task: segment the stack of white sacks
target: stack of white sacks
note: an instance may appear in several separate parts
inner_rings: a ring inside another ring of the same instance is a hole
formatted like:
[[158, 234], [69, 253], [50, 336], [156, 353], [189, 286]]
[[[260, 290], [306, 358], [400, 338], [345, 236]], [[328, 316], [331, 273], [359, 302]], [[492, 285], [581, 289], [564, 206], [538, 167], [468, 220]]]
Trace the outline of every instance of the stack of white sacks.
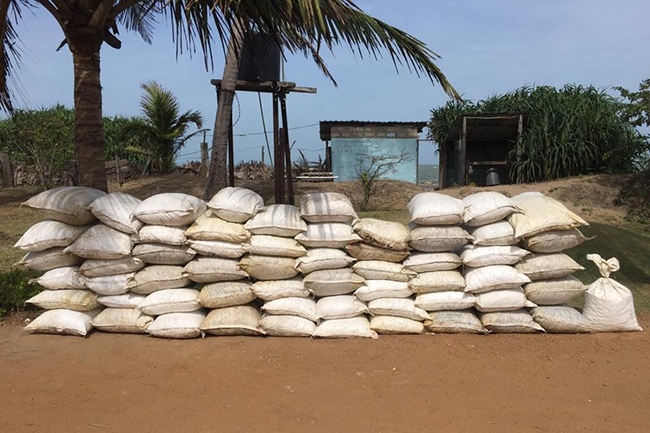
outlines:
[[348, 266], [356, 261], [346, 253], [345, 248], [350, 249], [362, 239], [353, 232], [351, 223], [358, 219], [351, 203], [346, 196], [336, 193], [316, 193], [303, 196], [300, 205], [300, 216], [308, 223], [306, 231], [295, 238], [308, 249], [307, 254], [298, 260], [297, 268], [304, 276], [303, 282], [305, 287], [316, 299], [316, 316], [318, 323], [314, 330], [313, 335], [320, 338], [377, 337], [376, 333], [372, 331], [367, 317], [368, 309], [366, 303], [358, 299], [354, 294], [355, 290], [364, 285], [366, 280]]
[[[192, 338], [204, 335], [257, 335], [335, 338], [360, 337], [377, 338], [377, 334], [462, 333], [566, 333], [638, 330], [631, 293], [608, 276], [618, 269], [618, 260], [589, 255], [604, 276], [588, 289], [571, 274], [583, 268], [563, 252], [587, 240], [577, 228], [587, 223], [558, 202], [539, 193], [524, 193], [510, 199], [497, 192], [480, 192], [460, 200], [437, 193], [419, 193], [408, 205], [411, 221], [408, 228], [401, 224], [368, 218], [359, 220], [348, 198], [335, 192], [303, 195], [300, 206], [276, 205], [265, 207], [261, 196], [245, 188], [224, 188], [208, 203], [187, 194], [157, 194], [143, 201], [123, 193], [108, 194], [84, 187], [65, 187], [43, 192], [24, 203], [49, 218], [28, 229], [15, 246], [28, 252], [19, 264], [44, 274], [35, 280], [46, 289], [27, 302], [48, 310], [26, 327], [32, 332], [86, 335], [92, 327], [106, 332], [143, 333], [166, 338]], [[568, 304], [586, 293], [584, 315]]]

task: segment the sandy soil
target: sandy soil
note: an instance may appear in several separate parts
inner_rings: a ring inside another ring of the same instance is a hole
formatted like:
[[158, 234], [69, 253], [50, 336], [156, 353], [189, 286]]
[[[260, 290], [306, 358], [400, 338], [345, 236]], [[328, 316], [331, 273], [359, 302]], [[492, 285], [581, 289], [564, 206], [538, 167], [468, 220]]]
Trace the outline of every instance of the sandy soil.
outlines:
[[[650, 432], [650, 377], [647, 360], [650, 354], [650, 333], [579, 335], [502, 335], [480, 336], [451, 335], [382, 337], [378, 340], [334, 341], [297, 339], [227, 337], [188, 341], [169, 341], [140, 336], [93, 333], [88, 339], [27, 334], [17, 325], [0, 325], [0, 431], [5, 432], [269, 432], [424, 432], [558, 432], [579, 431], [602, 432]], [[650, 316], [641, 319], [646, 328], [650, 325]]]

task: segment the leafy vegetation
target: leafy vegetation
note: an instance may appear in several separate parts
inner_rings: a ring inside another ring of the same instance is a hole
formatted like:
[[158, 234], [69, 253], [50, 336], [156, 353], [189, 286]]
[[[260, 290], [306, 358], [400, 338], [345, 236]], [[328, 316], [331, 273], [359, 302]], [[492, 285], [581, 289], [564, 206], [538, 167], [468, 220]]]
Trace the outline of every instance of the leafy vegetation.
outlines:
[[30, 279], [36, 277], [38, 274], [34, 272], [20, 269], [14, 269], [4, 273], [0, 273], [0, 318], [10, 311], [19, 311], [25, 308], [25, 301], [40, 292], [43, 288], [37, 284], [29, 283]]
[[622, 103], [604, 90], [590, 86], [568, 85], [560, 89], [548, 86], [532, 87], [523, 87], [512, 92], [494, 96], [474, 103], [470, 101], [462, 102], [451, 101], [442, 107], [432, 110], [429, 125], [430, 137], [439, 143], [445, 142], [449, 128], [456, 118], [464, 114], [519, 112], [529, 113], [528, 123], [521, 138], [513, 143], [508, 156], [511, 168], [510, 175], [512, 180], [519, 179], [523, 182], [534, 182], [584, 174], [634, 172], [643, 168], [643, 159], [648, 151], [648, 140], [639, 133], [622, 112]]
[[130, 152], [146, 156], [151, 162], [154, 169], [163, 173], [168, 173], [172, 171], [175, 165], [174, 160], [177, 153], [191, 137], [202, 131], [186, 134], [191, 124], [202, 127], [202, 117], [200, 112], [191, 110], [181, 114], [179, 101], [172, 93], [155, 82], [150, 82], [141, 86], [144, 91], [141, 102], [143, 118], [134, 118], [124, 124], [118, 134], [118, 138], [125, 140], [131, 137], [142, 137], [141, 144], [125, 148]]

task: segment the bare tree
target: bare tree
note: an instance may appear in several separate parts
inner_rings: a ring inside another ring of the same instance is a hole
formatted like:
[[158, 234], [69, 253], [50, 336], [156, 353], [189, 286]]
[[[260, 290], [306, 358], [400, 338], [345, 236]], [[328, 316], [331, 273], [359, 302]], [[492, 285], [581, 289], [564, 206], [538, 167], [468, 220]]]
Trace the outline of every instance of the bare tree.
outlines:
[[404, 162], [412, 159], [404, 151], [398, 155], [375, 155], [361, 154], [357, 156], [357, 177], [362, 184], [364, 196], [361, 205], [361, 211], [369, 211], [369, 203], [371, 199], [375, 194], [376, 190], [376, 181], [380, 180], [390, 173], [394, 173], [398, 165]]

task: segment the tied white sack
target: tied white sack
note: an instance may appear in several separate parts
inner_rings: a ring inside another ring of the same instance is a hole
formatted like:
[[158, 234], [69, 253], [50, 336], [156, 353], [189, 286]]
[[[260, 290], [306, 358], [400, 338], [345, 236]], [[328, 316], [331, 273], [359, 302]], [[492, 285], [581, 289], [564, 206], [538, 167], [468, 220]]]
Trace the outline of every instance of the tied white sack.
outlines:
[[413, 294], [413, 292], [409, 287], [407, 282], [388, 280], [366, 280], [365, 285], [357, 289], [354, 293], [360, 300], [367, 302], [382, 298], [407, 298]]
[[66, 186], [44, 191], [24, 202], [20, 205], [41, 211], [48, 218], [73, 225], [87, 225], [97, 220], [95, 218], [87, 208], [92, 202], [101, 197], [106, 195], [106, 193], [96, 189], [86, 187]]
[[159, 316], [147, 327], [147, 333], [155, 337], [181, 339], [194, 338], [204, 335], [200, 327], [206, 316], [204, 311], [198, 311], [179, 313], [170, 313]]
[[405, 268], [403, 264], [376, 260], [370, 261], [360, 261], [352, 266], [353, 271], [367, 280], [389, 280], [399, 282], [407, 282], [418, 275], [417, 273], [411, 270]]
[[291, 297], [287, 298], [282, 298], [267, 302], [261, 307], [262, 311], [274, 315], [281, 315], [298, 316], [316, 322], [319, 320], [319, 314], [317, 311], [317, 304], [315, 300], [311, 298], [301, 297]]
[[314, 333], [314, 337], [325, 338], [368, 338], [377, 339], [378, 337], [376, 332], [370, 328], [370, 322], [364, 315], [351, 318], [326, 320], [321, 321]]
[[496, 265], [477, 268], [469, 268], [464, 271], [464, 277], [466, 285], [464, 290], [467, 292], [478, 293], [487, 292], [492, 290], [509, 289], [517, 288], [532, 281], [526, 275], [517, 271], [514, 267], [505, 265]]
[[310, 292], [306, 289], [301, 277], [293, 277], [295, 278], [285, 280], [269, 281], [257, 281], [252, 285], [252, 289], [255, 295], [259, 298], [266, 301], [271, 301], [278, 299], [292, 297], [306, 297], [310, 296]]
[[187, 289], [182, 288], [178, 289], [167, 289], [156, 291], [147, 296], [145, 299], [137, 308], [144, 313], [152, 316], [174, 313], [189, 312], [198, 310], [201, 306], [199, 302], [199, 291], [194, 289]]
[[243, 335], [264, 335], [260, 325], [261, 316], [259, 312], [256, 308], [246, 305], [235, 306], [216, 309], [211, 311], [202, 322], [200, 329], [206, 333], [220, 336]]
[[285, 257], [279, 257], [256, 255], [246, 255], [240, 262], [240, 268], [251, 277], [260, 280], [279, 280], [292, 278], [296, 276], [299, 272], [295, 269], [296, 259]]
[[452, 252], [465, 245], [473, 239], [466, 230], [457, 226], [444, 226], [440, 227], [432, 226], [411, 226], [410, 241], [410, 246], [417, 251], [433, 253], [440, 252]]
[[514, 266], [518, 271], [524, 274], [533, 281], [560, 278], [570, 275], [575, 272], [580, 270], [584, 270], [584, 268], [567, 255], [562, 253], [552, 253], [548, 254], [541, 254], [531, 255], [524, 258]]
[[480, 319], [470, 310], [460, 310], [456, 311], [437, 311], [429, 313], [430, 319], [425, 322], [425, 327], [428, 332], [439, 333], [460, 333], [485, 334], [490, 333], [483, 325]]
[[370, 323], [370, 328], [380, 334], [384, 334], [388, 335], [393, 334], [420, 334], [424, 331], [424, 326], [422, 322], [403, 317], [387, 316], [376, 316], [371, 318]]
[[409, 231], [403, 224], [396, 222], [386, 221], [370, 218], [362, 218], [353, 225], [353, 232], [360, 236], [364, 242], [380, 247], [395, 250], [403, 250], [408, 248]]
[[147, 328], [155, 319], [151, 316], [147, 315], [136, 309], [127, 309], [107, 308], [92, 319], [92, 325], [97, 329], [104, 332], [127, 333], [146, 333]]
[[353, 295], [340, 295], [321, 298], [316, 304], [318, 318], [323, 319], [342, 319], [355, 317], [364, 314], [368, 313], [368, 308], [364, 302], [358, 299]]
[[350, 225], [345, 223], [336, 222], [334, 223], [328, 223], [310, 224], [307, 231], [299, 234], [294, 238], [306, 247], [315, 248], [343, 248], [352, 243], [362, 240], [357, 234], [354, 234]]
[[44, 290], [31, 298], [24, 303], [28, 304], [32, 304], [44, 309], [50, 310], [63, 309], [79, 311], [91, 311], [101, 306], [97, 300], [97, 295], [89, 290], [80, 290], [64, 289], [62, 290]]
[[87, 230], [90, 226], [76, 226], [53, 220], [46, 220], [37, 223], [29, 228], [16, 243], [14, 247], [27, 251], [41, 251], [55, 247], [66, 247], [76, 240], [79, 236]]
[[509, 289], [497, 290], [475, 294], [476, 309], [483, 313], [502, 311], [511, 311], [518, 310], [525, 307], [536, 307], [536, 305], [526, 299], [524, 292], [522, 288], [518, 288], [514, 289]]
[[199, 295], [199, 301], [201, 306], [212, 309], [229, 307], [247, 304], [255, 299], [256, 296], [252, 289], [252, 284], [247, 281], [239, 282], [228, 281], [230, 282], [219, 282], [203, 286]]
[[128, 286], [134, 278], [135, 272], [134, 273], [114, 275], [110, 276], [92, 277], [86, 277], [85, 279], [87, 287], [97, 294], [106, 296], [123, 294], [130, 290]]
[[518, 244], [519, 240], [514, 235], [514, 229], [508, 221], [501, 221], [486, 225], [468, 229], [469, 233], [473, 239], [472, 244], [480, 246], [506, 246]]
[[102, 224], [97, 224], [87, 230], [82, 234], [70, 245], [62, 251], [87, 259], [98, 259], [103, 260], [124, 258], [130, 255], [133, 246], [130, 235], [124, 233]]
[[133, 293], [147, 295], [159, 290], [188, 287], [192, 282], [183, 274], [184, 270], [182, 266], [160, 265], [149, 266], [137, 272], [132, 280], [128, 285], [128, 289]]
[[416, 296], [415, 302], [415, 306], [430, 312], [436, 311], [453, 310], [462, 310], [474, 307], [476, 299], [474, 294], [460, 291], [441, 291], [439, 292], [424, 293]]
[[131, 256], [128, 256], [120, 259], [98, 260], [85, 260], [79, 268], [79, 272], [86, 277], [96, 277], [123, 274], [138, 271], [143, 268], [145, 264], [142, 260]]
[[55, 247], [46, 250], [26, 253], [17, 264], [31, 270], [43, 272], [62, 267], [73, 266], [81, 264], [85, 259], [64, 251], [64, 248], [60, 247]]
[[368, 309], [371, 315], [376, 316], [387, 316], [402, 317], [413, 320], [420, 321], [428, 320], [429, 316], [426, 311], [416, 306], [414, 300], [410, 298], [381, 298], [369, 302]]
[[515, 230], [515, 237], [520, 238], [530, 237], [540, 233], [555, 230], [567, 230], [582, 226], [589, 226], [587, 222], [574, 213], [570, 211], [561, 203], [539, 192], [526, 192], [513, 197], [511, 199], [514, 204], [523, 210], [524, 213], [514, 213], [509, 216], [508, 220]]
[[189, 226], [174, 227], [159, 225], [146, 225], [140, 229], [140, 230], [137, 234], [132, 236], [133, 243], [156, 243], [170, 245], [185, 245], [187, 240], [185, 235], [185, 231]]
[[332, 248], [315, 248], [307, 250], [307, 255], [301, 257], [296, 260], [296, 269], [303, 274], [308, 274], [315, 271], [321, 270], [345, 268], [351, 264], [356, 262], [356, 259], [352, 258], [343, 250]]
[[348, 294], [353, 292], [357, 289], [365, 284], [365, 279], [358, 275], [348, 268], [325, 270], [315, 271], [306, 276], [303, 280], [306, 289], [316, 296], [330, 296]]
[[533, 308], [531, 312], [532, 318], [544, 328], [547, 333], [586, 333], [591, 332], [591, 326], [589, 321], [575, 309], [569, 306], [563, 305], [557, 306], [546, 306]]
[[244, 255], [247, 251], [245, 244], [222, 241], [213, 241], [189, 240], [188, 243], [189, 247], [200, 255], [214, 257], [237, 259]]
[[158, 244], [154, 243], [138, 244], [133, 248], [132, 255], [140, 259], [147, 264], [166, 265], [184, 265], [192, 260], [196, 254], [196, 252], [187, 246]]
[[530, 254], [530, 252], [516, 246], [482, 246], [466, 245], [460, 252], [460, 256], [465, 266], [472, 267], [478, 267], [498, 265], [512, 265], [518, 262], [526, 256]]
[[591, 284], [585, 294], [585, 299], [583, 311], [583, 315], [590, 321], [592, 329], [596, 332], [608, 332], [641, 331], [642, 329], [639, 325], [636, 317], [632, 293], [626, 287], [609, 277], [611, 273], [620, 269], [619, 259], [613, 258], [606, 260], [597, 254], [590, 254], [586, 257], [598, 266], [602, 277]]
[[462, 200], [438, 193], [430, 192], [416, 194], [410, 201], [408, 206], [411, 222], [421, 225], [453, 225], [462, 222], [464, 207]]
[[245, 271], [241, 270], [237, 260], [214, 257], [199, 257], [189, 262], [183, 269], [183, 275], [195, 282], [200, 283], [210, 283], [222, 281], [229, 281], [245, 279], [249, 276]]
[[298, 209], [294, 206], [286, 204], [275, 204], [267, 207], [265, 211], [257, 214], [245, 223], [244, 228], [254, 234], [259, 235], [269, 235], [293, 238], [300, 233], [307, 231], [307, 225], [301, 217]]
[[332, 222], [350, 223], [358, 218], [348, 197], [343, 194], [331, 192], [325, 192], [319, 193], [306, 194], [302, 196], [300, 204], [300, 213], [303, 219], [311, 223]]
[[245, 229], [243, 224], [226, 221], [214, 215], [212, 210], [208, 210], [196, 219], [196, 221], [186, 230], [185, 234], [187, 238], [199, 241], [216, 241], [231, 242], [235, 243], [240, 242], [245, 242], [249, 239], [251, 235], [249, 231]]
[[37, 278], [29, 280], [30, 283], [37, 283], [49, 290], [72, 289], [82, 289], [86, 288], [86, 283], [84, 278], [78, 273], [79, 267], [77, 266], [71, 266], [52, 269], [46, 272], [41, 276]]
[[403, 262], [404, 267], [415, 272], [420, 273], [438, 271], [452, 270], [456, 269], [462, 265], [462, 259], [456, 254], [448, 252], [434, 253], [429, 253], [413, 252]]
[[480, 192], [468, 196], [463, 199], [464, 209], [463, 219], [465, 224], [470, 227], [477, 227], [496, 222], [502, 220], [514, 212], [522, 212], [522, 210], [518, 207], [506, 196], [498, 192], [490, 191]]
[[25, 327], [26, 331], [32, 333], [40, 333], [85, 336], [92, 328], [91, 320], [102, 310], [98, 309], [90, 311], [84, 312], [65, 309], [47, 310]]
[[128, 234], [137, 234], [143, 223], [133, 216], [133, 211], [142, 201], [139, 199], [123, 192], [115, 192], [100, 197], [91, 203], [88, 208], [92, 214], [104, 224], [115, 229]]
[[179, 193], [164, 193], [154, 195], [144, 200], [134, 209], [133, 214], [139, 220], [147, 224], [171, 226], [185, 226], [194, 222], [199, 216], [205, 212], [207, 208], [204, 202], [196, 197], [187, 194]]
[[250, 242], [245, 248], [252, 254], [257, 255], [272, 256], [296, 258], [306, 255], [307, 251], [303, 246], [293, 239], [276, 236], [264, 235], [251, 235]]
[[531, 316], [526, 310], [521, 309], [513, 311], [485, 313], [481, 315], [481, 321], [487, 330], [494, 333], [534, 333], [546, 331], [538, 323], [533, 320]]
[[314, 333], [316, 329], [316, 324], [312, 321], [299, 316], [285, 315], [273, 315], [267, 314], [262, 317], [260, 324], [264, 333], [271, 336], [288, 337], [311, 337]]
[[104, 306], [108, 308], [133, 309], [141, 304], [146, 297], [147, 296], [139, 294], [131, 293], [124, 293], [126, 294], [107, 296], [98, 296], [98, 302]]
[[554, 253], [575, 247], [592, 238], [587, 238], [577, 229], [563, 230], [557, 230], [541, 233], [525, 239], [521, 242], [523, 247], [535, 253]]
[[394, 250], [377, 246], [363, 242], [359, 242], [347, 246], [346, 249], [350, 255], [359, 261], [377, 261], [400, 262], [409, 256], [409, 251], [405, 249], [403, 250]]
[[239, 187], [226, 187], [217, 192], [206, 205], [219, 217], [227, 221], [238, 223], [244, 223], [253, 217], [259, 212], [264, 210], [264, 205], [263, 198], [258, 194], [248, 189]]

